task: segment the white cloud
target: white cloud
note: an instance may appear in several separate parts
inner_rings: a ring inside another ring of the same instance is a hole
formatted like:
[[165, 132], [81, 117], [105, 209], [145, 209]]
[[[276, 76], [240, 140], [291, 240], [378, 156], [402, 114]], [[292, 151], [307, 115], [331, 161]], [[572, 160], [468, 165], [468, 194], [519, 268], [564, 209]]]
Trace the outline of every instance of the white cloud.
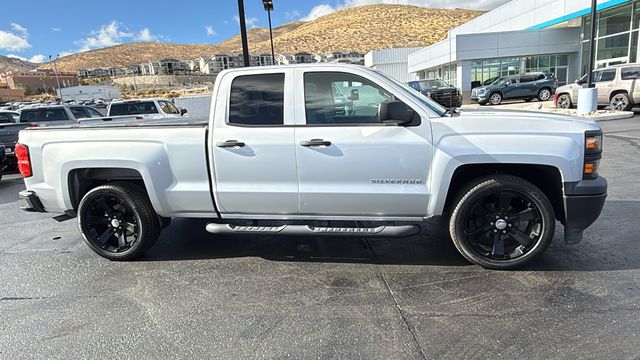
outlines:
[[28, 37], [28, 30], [24, 27], [16, 23], [11, 23], [10, 25], [14, 33], [17, 33], [23, 36], [24, 37]]
[[[245, 22], [248, 28], [256, 28], [257, 26], [258, 19], [254, 17], [250, 17], [252, 18], [245, 18]], [[235, 22], [239, 24], [240, 20], [240, 19], [238, 15], [234, 15], [233, 18], [235, 21]]]
[[135, 40], [145, 42], [154, 41], [158, 39], [157, 35], [152, 34], [150, 30], [147, 28], [143, 28], [138, 34], [135, 38]]
[[57, 32], [61, 32], [62, 30], [62, 29], [58, 27], [55, 27], [51, 28], [52, 31]]
[[42, 63], [47, 61], [48, 59], [45, 55], [41, 54], [38, 54], [33, 56], [27, 61], [34, 63]]
[[216, 36], [217, 34], [217, 33], [213, 28], [212, 26], [208, 25], [209, 26], [205, 26], [205, 28], [207, 36]]
[[300, 18], [301, 14], [298, 10], [293, 10], [291, 11], [286, 11], [285, 14], [285, 18], [289, 20], [296, 20]]
[[26, 28], [16, 23], [11, 23], [11, 31], [0, 30], [0, 50], [17, 51], [21, 51], [31, 47], [28, 41], [28, 32]]
[[152, 34], [148, 28], [143, 28], [138, 32], [132, 32], [123, 24], [115, 20], [114, 20], [108, 24], [103, 25], [97, 30], [90, 31], [90, 36], [75, 43], [80, 47], [79, 52], [87, 51], [95, 49], [118, 45], [124, 42], [131, 41], [154, 41], [162, 38], [163, 37]]
[[7, 54], [6, 57], [18, 59], [23, 61], [27, 61], [27, 58], [14, 54]]
[[347, 8], [364, 5], [377, 4], [396, 4], [411, 5], [432, 8], [458, 8], [482, 10], [487, 10], [495, 8], [506, 3], [511, 0], [343, 0], [335, 6], [328, 4], [321, 4], [313, 7], [307, 15], [300, 19], [305, 21], [317, 19], [319, 17]]

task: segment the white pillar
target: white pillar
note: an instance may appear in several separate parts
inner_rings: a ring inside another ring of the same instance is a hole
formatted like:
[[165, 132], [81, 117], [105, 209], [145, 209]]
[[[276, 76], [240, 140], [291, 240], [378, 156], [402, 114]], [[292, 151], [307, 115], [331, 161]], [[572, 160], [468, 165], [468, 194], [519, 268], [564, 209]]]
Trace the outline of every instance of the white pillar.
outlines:
[[592, 113], [597, 110], [597, 101], [598, 97], [597, 92], [597, 88], [593, 87], [594, 88], [580, 88], [578, 92], [577, 115], [583, 115]]

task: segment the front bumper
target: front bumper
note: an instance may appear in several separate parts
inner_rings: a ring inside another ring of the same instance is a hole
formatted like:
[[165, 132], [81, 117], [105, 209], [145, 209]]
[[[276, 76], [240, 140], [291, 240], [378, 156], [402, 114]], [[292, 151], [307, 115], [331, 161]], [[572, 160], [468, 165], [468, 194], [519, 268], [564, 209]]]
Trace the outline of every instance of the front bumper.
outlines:
[[46, 211], [40, 200], [35, 193], [35, 192], [27, 190], [19, 192], [19, 196], [22, 203], [20, 207], [22, 211], [33, 212], [39, 212], [44, 213]]
[[601, 176], [593, 180], [583, 180], [578, 182], [568, 183], [564, 183], [564, 204], [565, 218], [564, 222], [565, 230], [564, 239], [566, 244], [578, 244], [582, 239], [584, 230], [594, 223], [601, 213], [607, 196], [607, 180]]
[[470, 100], [473, 102], [481, 103], [489, 101], [488, 100], [488, 95], [486, 94], [482, 94], [480, 95], [471, 95]]

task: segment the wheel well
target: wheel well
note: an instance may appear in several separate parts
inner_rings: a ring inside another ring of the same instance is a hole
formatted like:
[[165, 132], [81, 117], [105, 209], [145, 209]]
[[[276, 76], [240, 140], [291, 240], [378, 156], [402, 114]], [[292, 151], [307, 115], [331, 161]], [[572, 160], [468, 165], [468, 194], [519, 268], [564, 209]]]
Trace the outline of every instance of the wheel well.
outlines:
[[545, 86], [541, 87], [538, 91], [538, 94], [541, 90], [545, 89], [549, 90], [551, 93], [551, 88], [547, 86]]
[[114, 182], [129, 182], [137, 185], [146, 192], [145, 185], [142, 176], [137, 170], [125, 168], [86, 168], [82, 169], [75, 169], [70, 172], [68, 180], [70, 197], [74, 210], [77, 210], [79, 204], [86, 193], [98, 186]]
[[495, 174], [501, 174], [517, 176], [522, 178], [532, 183], [540, 189], [549, 199], [553, 207], [556, 218], [564, 222], [563, 186], [561, 174], [558, 169], [552, 166], [540, 165], [518, 164], [472, 164], [462, 166], [456, 169], [453, 175], [447, 194], [444, 211], [446, 213], [450, 211], [453, 204], [459, 193], [467, 184], [476, 179]]
[[609, 98], [609, 102], [615, 95], [622, 93], [626, 94], [628, 97], [628, 91], [624, 90], [614, 90], [616, 91], [612, 91]]

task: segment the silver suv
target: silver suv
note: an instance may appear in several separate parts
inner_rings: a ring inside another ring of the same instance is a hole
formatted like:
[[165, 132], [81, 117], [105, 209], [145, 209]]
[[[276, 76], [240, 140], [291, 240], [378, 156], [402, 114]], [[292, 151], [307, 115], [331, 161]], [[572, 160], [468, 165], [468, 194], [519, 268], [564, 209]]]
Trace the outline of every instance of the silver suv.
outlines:
[[[624, 111], [630, 110], [634, 104], [640, 104], [640, 64], [624, 64], [598, 69], [592, 72], [593, 82], [598, 92], [598, 106], [610, 106], [611, 110]], [[586, 74], [573, 84], [564, 85], [557, 89], [554, 98], [557, 107], [562, 108], [570, 108], [577, 105], [578, 91], [586, 82]]]

